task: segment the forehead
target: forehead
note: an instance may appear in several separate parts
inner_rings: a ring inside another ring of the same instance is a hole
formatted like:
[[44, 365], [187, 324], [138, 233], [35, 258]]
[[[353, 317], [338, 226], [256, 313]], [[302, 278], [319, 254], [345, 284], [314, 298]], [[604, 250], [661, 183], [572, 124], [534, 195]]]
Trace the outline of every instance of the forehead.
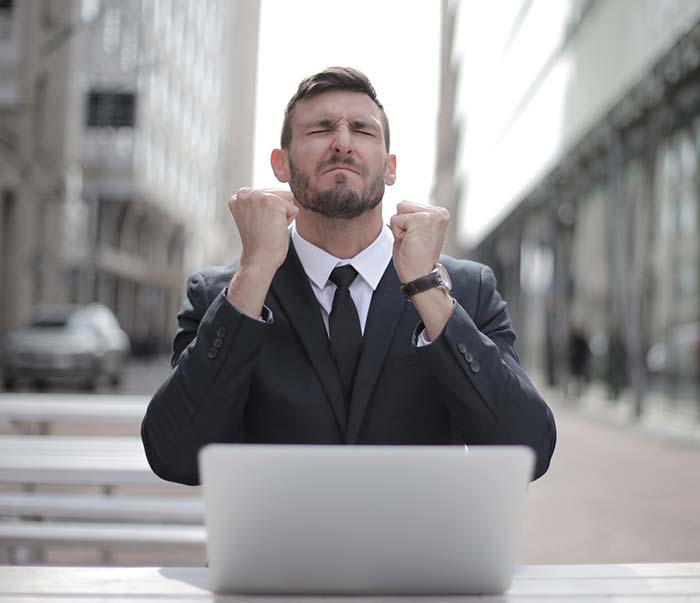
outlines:
[[293, 110], [291, 120], [293, 128], [302, 127], [319, 119], [328, 118], [334, 120], [339, 118], [360, 119], [371, 121], [381, 126], [380, 109], [372, 99], [364, 93], [351, 91], [333, 90], [327, 92], [323, 92], [315, 96], [299, 101]]

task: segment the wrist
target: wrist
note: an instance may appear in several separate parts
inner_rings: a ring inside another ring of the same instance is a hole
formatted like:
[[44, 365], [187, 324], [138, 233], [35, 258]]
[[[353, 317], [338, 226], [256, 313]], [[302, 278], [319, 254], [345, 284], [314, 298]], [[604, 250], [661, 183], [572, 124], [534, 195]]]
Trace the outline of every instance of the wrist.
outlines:
[[449, 319], [454, 311], [455, 301], [448, 291], [438, 288], [434, 288], [417, 294], [411, 299], [423, 323], [428, 342], [433, 342], [441, 335]]
[[441, 289], [449, 294], [452, 286], [450, 277], [442, 263], [436, 262], [432, 267], [430, 271], [412, 280], [406, 281], [402, 281], [402, 291], [411, 302], [415, 296], [423, 292], [436, 288]]
[[397, 269], [397, 274], [401, 283], [405, 284], [427, 275], [433, 270], [434, 263], [417, 266], [405, 267], [401, 269]]
[[240, 266], [230, 281], [226, 294], [228, 298], [241, 313], [256, 319], [260, 317], [263, 305], [275, 271], [265, 270], [258, 270], [250, 266]]
[[229, 284], [229, 288], [237, 289], [244, 285], [246, 289], [255, 290], [263, 290], [267, 291], [277, 269], [271, 270], [269, 266], [263, 267], [259, 267], [255, 265], [248, 265], [244, 266], [240, 265], [237, 269]]
[[248, 278], [264, 279], [269, 278], [270, 281], [283, 262], [284, 258], [279, 262], [269, 257], [263, 256], [252, 256], [243, 254], [240, 259], [239, 264], [234, 277], [239, 274], [243, 274]]

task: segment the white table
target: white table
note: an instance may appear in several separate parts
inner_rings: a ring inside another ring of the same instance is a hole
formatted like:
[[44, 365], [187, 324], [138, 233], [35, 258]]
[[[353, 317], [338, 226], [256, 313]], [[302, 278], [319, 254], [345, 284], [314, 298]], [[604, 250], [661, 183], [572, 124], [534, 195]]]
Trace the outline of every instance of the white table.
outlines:
[[533, 602], [542, 603], [566, 602], [587, 603], [631, 601], [662, 602], [700, 601], [700, 563], [669, 563], [665, 564], [522, 566], [518, 568], [513, 584], [505, 595], [489, 597], [346, 597], [302, 597], [213, 595], [207, 589], [207, 570], [203, 568], [139, 568], [93, 567], [86, 568], [14, 566], [0, 567], [0, 599], [5, 603], [75, 602], [120, 601], [143, 602], [170, 601], [179, 603], [190, 602], [271, 602], [287, 601], [355, 603], [360, 601], [393, 602], [439, 602], [478, 601], [482, 603]]

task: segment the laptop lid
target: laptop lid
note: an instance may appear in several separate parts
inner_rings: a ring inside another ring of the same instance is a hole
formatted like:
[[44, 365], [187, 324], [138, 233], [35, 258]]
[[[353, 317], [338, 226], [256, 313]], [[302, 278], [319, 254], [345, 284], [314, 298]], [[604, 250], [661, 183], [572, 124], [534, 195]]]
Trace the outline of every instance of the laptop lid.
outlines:
[[465, 447], [385, 446], [253, 445], [215, 444], [202, 448], [199, 459], [204, 499], [210, 586], [215, 592], [337, 594], [475, 594], [504, 592], [511, 583], [526, 490], [534, 468], [534, 453], [527, 447]]

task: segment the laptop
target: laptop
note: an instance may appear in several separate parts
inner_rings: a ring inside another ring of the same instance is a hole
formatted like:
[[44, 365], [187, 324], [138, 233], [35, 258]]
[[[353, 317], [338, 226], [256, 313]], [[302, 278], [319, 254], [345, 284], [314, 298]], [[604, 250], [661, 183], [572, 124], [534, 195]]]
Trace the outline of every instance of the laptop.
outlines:
[[215, 592], [250, 594], [492, 594], [504, 592], [511, 584], [527, 485], [533, 474], [534, 453], [527, 447], [389, 446], [262, 445], [212, 444], [201, 449], [199, 459], [204, 501], [210, 588]]

